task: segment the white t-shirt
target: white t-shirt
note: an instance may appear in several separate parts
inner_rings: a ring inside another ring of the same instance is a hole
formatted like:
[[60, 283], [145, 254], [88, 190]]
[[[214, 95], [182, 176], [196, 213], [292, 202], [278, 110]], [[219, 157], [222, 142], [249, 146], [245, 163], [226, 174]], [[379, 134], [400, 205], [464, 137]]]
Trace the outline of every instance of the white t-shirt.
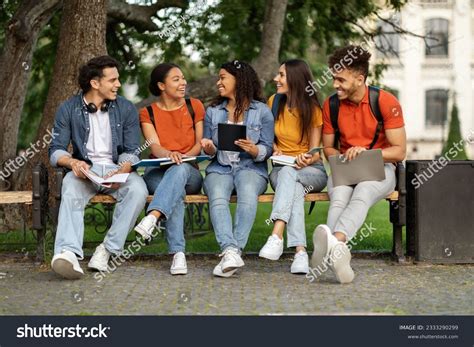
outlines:
[[88, 157], [90, 161], [95, 164], [114, 164], [112, 152], [112, 137], [109, 116], [108, 112], [103, 112], [99, 110], [95, 113], [89, 113], [89, 119], [90, 129], [89, 136], [86, 147]]

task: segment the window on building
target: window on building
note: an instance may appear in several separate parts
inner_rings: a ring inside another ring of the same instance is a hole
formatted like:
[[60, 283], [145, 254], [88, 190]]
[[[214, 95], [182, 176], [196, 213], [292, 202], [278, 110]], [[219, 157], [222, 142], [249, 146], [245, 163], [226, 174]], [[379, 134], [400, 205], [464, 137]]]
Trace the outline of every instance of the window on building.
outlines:
[[426, 56], [443, 57], [447, 57], [448, 55], [449, 21], [441, 18], [434, 18], [426, 21], [425, 25], [427, 38], [425, 44], [425, 50]]
[[439, 126], [446, 124], [448, 111], [448, 90], [438, 89], [434, 89], [426, 91], [426, 108], [425, 121], [426, 127]]
[[[376, 36], [375, 41], [377, 50], [383, 55], [391, 57], [398, 55], [399, 51], [399, 34], [395, 32], [394, 28], [391, 24], [384, 21], [380, 20], [377, 25], [378, 31], [380, 34]], [[400, 26], [400, 19], [399, 14], [392, 16], [389, 20], [396, 25]]]

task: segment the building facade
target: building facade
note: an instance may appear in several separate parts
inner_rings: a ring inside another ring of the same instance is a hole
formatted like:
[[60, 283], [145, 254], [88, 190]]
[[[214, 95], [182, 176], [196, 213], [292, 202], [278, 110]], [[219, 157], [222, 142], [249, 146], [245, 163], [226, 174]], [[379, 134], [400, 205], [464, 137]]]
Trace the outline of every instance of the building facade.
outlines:
[[[467, 142], [469, 135], [474, 138], [473, 92], [474, 88], [473, 68], [474, 64], [474, 51], [473, 0], [422, 0], [410, 2], [402, 9], [401, 13], [391, 18], [403, 28], [424, 38], [411, 35], [389, 34], [380, 38], [376, 46], [389, 49], [381, 49], [386, 53], [374, 52], [376, 61], [389, 65], [380, 82], [392, 90], [398, 97], [402, 105], [405, 118], [408, 141], [408, 159], [432, 159], [441, 154], [442, 144], [447, 138], [450, 117], [453, 103], [457, 104], [462, 136]], [[470, 158], [474, 159], [474, 142], [465, 146]], [[378, 25], [386, 32], [394, 29], [391, 25], [380, 21]]]

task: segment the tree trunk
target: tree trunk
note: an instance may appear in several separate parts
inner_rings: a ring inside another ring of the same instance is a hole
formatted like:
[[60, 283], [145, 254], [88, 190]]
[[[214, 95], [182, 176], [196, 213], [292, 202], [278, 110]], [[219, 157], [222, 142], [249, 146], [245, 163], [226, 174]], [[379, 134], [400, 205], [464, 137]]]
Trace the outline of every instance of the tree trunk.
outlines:
[[[87, 0], [69, 0], [64, 3], [59, 36], [59, 40], [53, 72], [53, 76], [44, 109], [42, 118], [34, 144], [39, 144], [40, 151], [33, 156], [22, 168], [19, 173], [13, 177], [13, 190], [31, 190], [31, 170], [39, 162], [45, 163], [47, 167], [51, 168], [48, 164], [48, 144], [44, 140], [47, 131], [52, 129], [56, 111], [61, 102], [69, 98], [79, 90], [77, 80], [79, 67], [93, 57], [106, 54], [106, 43], [105, 39], [106, 29], [106, 0], [91, 1]], [[19, 217], [12, 213], [5, 213], [6, 221], [8, 228], [14, 228], [14, 223]], [[52, 179], [53, 175], [50, 170], [50, 188], [54, 183]]]
[[34, 49], [39, 35], [43, 27], [47, 24], [54, 13], [61, 5], [61, 0], [46, 0], [42, 1], [30, 0], [25, 0], [20, 5], [12, 20], [8, 23], [3, 51], [0, 57], [0, 125], [0, 169], [4, 172], [5, 180], [0, 179], [0, 190], [8, 190], [11, 186], [7, 174], [15, 169], [10, 165], [11, 171], [4, 167], [5, 162], [16, 157], [17, 140], [22, 111], [31, 70], [31, 65]]
[[[59, 40], [53, 72], [53, 75], [38, 132], [34, 143], [39, 143], [43, 146], [45, 134], [52, 129], [56, 112], [58, 105], [79, 91], [77, 80], [79, 67], [93, 57], [106, 54], [106, 43], [105, 39], [106, 29], [106, 16], [107, 0], [96, 1], [84, 0], [69, 0], [64, 3], [59, 36]], [[31, 170], [37, 162], [49, 163], [47, 144], [23, 168], [14, 185], [14, 190], [29, 190], [31, 186]]]

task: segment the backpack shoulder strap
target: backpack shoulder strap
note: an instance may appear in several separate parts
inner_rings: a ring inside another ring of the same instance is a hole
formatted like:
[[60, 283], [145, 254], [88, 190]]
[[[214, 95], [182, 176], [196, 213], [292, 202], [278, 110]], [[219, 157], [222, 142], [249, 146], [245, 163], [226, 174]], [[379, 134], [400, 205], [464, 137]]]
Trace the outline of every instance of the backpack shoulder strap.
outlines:
[[369, 102], [370, 108], [372, 112], [377, 120], [377, 125], [373, 140], [372, 141], [368, 149], [372, 149], [375, 144], [377, 143], [381, 129], [383, 128], [383, 118], [382, 114], [380, 110], [379, 101], [380, 89], [376, 87], [372, 86], [369, 86]]
[[152, 105], [147, 106], [146, 108], [148, 112], [148, 114], [153, 125], [156, 130], [154, 115], [154, 114], [153, 110]]
[[331, 95], [329, 99], [329, 103], [330, 113], [331, 124], [335, 132], [334, 148], [338, 148], [339, 147], [339, 143], [340, 133], [338, 123], [339, 108], [340, 102], [338, 98], [336, 93], [332, 95]]
[[191, 99], [188, 97], [185, 98], [187, 108], [189, 113], [190, 113], [193, 125], [193, 129], [195, 129], [195, 125], [194, 122], [195, 118], [195, 114], [194, 110], [192, 106]]
[[280, 100], [282, 95], [277, 93], [274, 97], [273, 99], [272, 108], [272, 113], [275, 119], [276, 119], [278, 113], [279, 105]]

